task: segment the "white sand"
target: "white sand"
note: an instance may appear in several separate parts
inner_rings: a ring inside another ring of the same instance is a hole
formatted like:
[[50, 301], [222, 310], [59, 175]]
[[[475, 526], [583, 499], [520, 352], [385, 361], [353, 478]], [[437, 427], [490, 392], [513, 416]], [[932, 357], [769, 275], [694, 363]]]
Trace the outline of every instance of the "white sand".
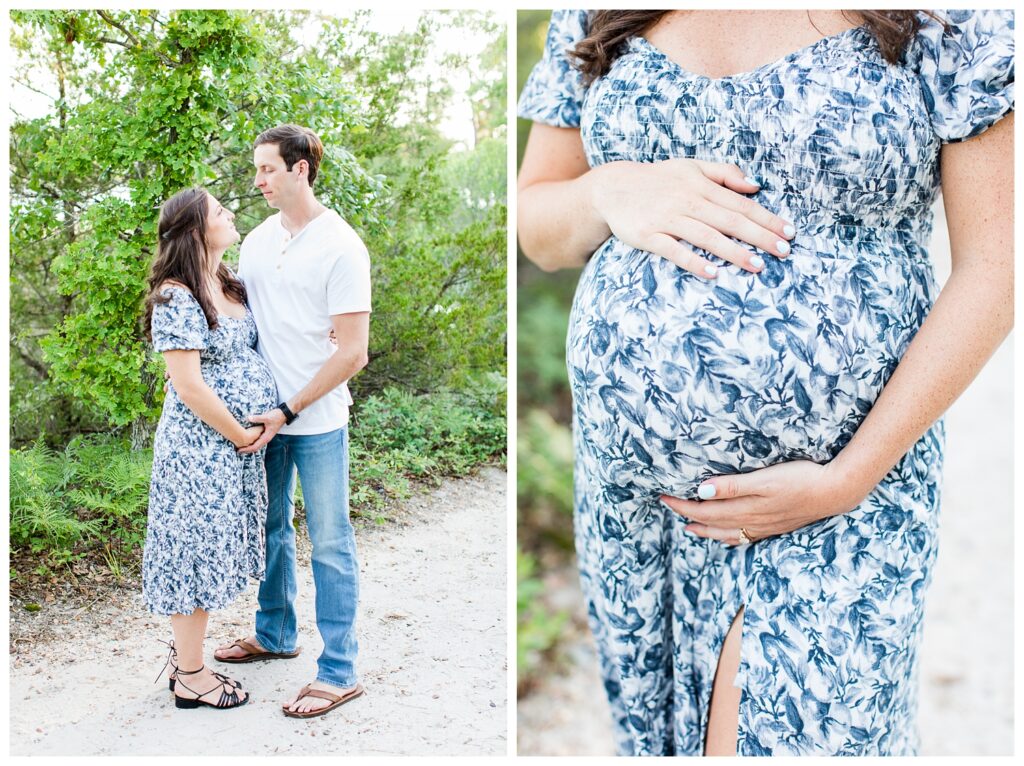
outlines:
[[[295, 660], [233, 665], [212, 663], [215, 668], [238, 679], [253, 696], [249, 704], [234, 710], [176, 710], [165, 677], [153, 682], [166, 654], [157, 638], [170, 638], [169, 622], [148, 615], [135, 593], [126, 600], [128, 608], [98, 604], [92, 610], [66, 619], [66, 641], [18, 645], [11, 657], [11, 755], [223, 755], [430, 754], [499, 755], [506, 753], [506, 472], [488, 467], [471, 479], [446, 482], [438, 490], [417, 496], [405, 505], [406, 526], [357, 532], [361, 569], [361, 605], [358, 626], [360, 673], [368, 694], [320, 718], [301, 720], [284, 717], [279, 705], [315, 675], [315, 660], [322, 647], [314, 622], [312, 577], [307, 546], [300, 550], [299, 619], [302, 654]], [[252, 633], [256, 585], [228, 609], [211, 615], [207, 653], [221, 642]]]

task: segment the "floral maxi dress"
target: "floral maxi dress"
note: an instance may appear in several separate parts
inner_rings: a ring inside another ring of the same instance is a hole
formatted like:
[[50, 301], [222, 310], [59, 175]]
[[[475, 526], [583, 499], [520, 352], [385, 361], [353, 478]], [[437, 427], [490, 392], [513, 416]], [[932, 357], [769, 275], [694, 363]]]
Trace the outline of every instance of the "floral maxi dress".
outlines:
[[939, 148], [979, 134], [1013, 108], [1013, 14], [999, 11], [938, 12], [952, 24], [948, 30], [926, 16], [900, 67], [886, 64], [871, 34], [859, 27], [828, 37], [751, 72], [714, 79], [687, 72], [641, 36], [630, 39], [608, 73], [584, 88], [566, 54], [587, 34], [587, 11], [554, 12], [544, 55], [523, 89], [520, 116], [558, 127], [579, 127], [589, 164], [690, 158], [735, 164], [762, 184], [754, 200], [796, 225], [791, 255], [753, 274], [698, 250], [720, 269], [717, 280], [704, 280], [611, 237], [595, 252], [581, 275], [570, 318], [566, 352], [574, 403], [576, 545], [581, 577], [621, 753], [635, 755], [702, 754], [713, 680], [725, 633], [743, 606], [738, 753], [745, 755], [899, 755], [916, 753], [917, 661], [925, 593], [935, 558], [943, 435], [941, 422], [931, 427], [856, 510], [737, 548], [683, 533], [685, 521], [659, 503], [660, 493], [695, 499], [698, 484], [710, 476], [749, 471], [788, 460], [829, 461], [844, 447], [871, 407], [924, 320], [938, 291], [926, 248], [932, 230], [932, 205], [939, 191]]
[[[265, 524], [268, 501], [263, 454], [238, 455], [234, 444], [196, 416], [169, 387], [155, 437], [143, 571], [143, 600], [153, 614], [190, 614], [197, 608], [212, 610], [224, 608], [246, 589], [249, 577], [262, 579], [265, 567]], [[277, 404], [276, 386], [269, 367], [256, 351], [256, 323], [247, 308], [244, 318], [219, 315], [217, 328], [210, 330], [203, 310], [189, 291], [173, 286], [164, 291], [170, 302], [154, 305], [151, 327], [154, 351], [200, 350], [201, 376], [243, 426], [249, 414], [266, 412]]]

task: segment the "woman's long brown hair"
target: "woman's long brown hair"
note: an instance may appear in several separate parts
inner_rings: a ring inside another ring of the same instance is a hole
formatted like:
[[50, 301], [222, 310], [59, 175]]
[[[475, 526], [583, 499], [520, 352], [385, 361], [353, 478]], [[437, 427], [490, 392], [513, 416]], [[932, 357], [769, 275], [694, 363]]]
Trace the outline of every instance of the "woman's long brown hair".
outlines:
[[[166, 303], [171, 299], [160, 294], [157, 289], [167, 281], [179, 283], [189, 290], [201, 306], [211, 331], [218, 326], [216, 309], [207, 287], [208, 263], [208, 244], [205, 236], [209, 194], [202, 187], [192, 187], [179, 192], [166, 201], [161, 208], [158, 226], [158, 248], [148, 281], [149, 291], [145, 304], [144, 327], [147, 340], [152, 340], [151, 329], [153, 306]], [[248, 298], [243, 284], [233, 276], [225, 264], [220, 263], [216, 275], [225, 294], [235, 301], [244, 304]]]
[[[607, 73], [615, 59], [623, 53], [628, 40], [647, 31], [670, 10], [599, 10], [589, 12], [589, 35], [577, 44], [570, 56], [576, 60], [575, 65], [583, 75], [584, 84], [588, 84]], [[907, 46], [922, 24], [917, 11], [908, 10], [878, 11], [859, 10], [842, 12], [856, 14], [867, 31], [873, 35], [885, 60], [891, 64], [899, 63]], [[946, 23], [927, 10], [927, 14], [946, 26]]]

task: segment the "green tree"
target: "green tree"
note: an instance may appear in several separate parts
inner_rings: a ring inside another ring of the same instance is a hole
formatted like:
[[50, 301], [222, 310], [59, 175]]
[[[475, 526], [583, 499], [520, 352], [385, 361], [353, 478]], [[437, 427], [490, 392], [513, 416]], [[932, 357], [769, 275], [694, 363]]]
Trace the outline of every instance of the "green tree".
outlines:
[[[251, 187], [251, 142], [261, 129], [285, 121], [310, 125], [323, 137], [327, 152], [317, 184], [318, 196], [345, 216], [366, 239], [374, 265], [375, 305], [370, 368], [356, 379], [355, 388], [369, 392], [396, 383], [423, 391], [459, 384], [471, 369], [504, 370], [504, 177], [491, 173], [463, 186], [450, 168], [468, 161], [436, 127], [452, 95], [445, 68], [437, 68], [429, 56], [439, 24], [487, 22], [470, 15], [425, 14], [413, 31], [388, 37], [371, 31], [366, 13], [349, 19], [306, 12], [140, 11], [21, 11], [12, 13], [13, 76], [36, 87], [39, 71], [49, 72], [54, 105], [44, 118], [14, 118], [11, 131], [11, 278], [12, 434], [17, 444], [31, 441], [43, 430], [54, 440], [85, 431], [131, 426], [137, 444], [143, 440], [162, 397], [159, 366], [148, 354], [138, 325], [159, 205], [179, 189], [199, 182], [237, 210], [239, 228], [244, 234], [271, 212]], [[496, 149], [482, 140], [473, 149], [493, 171]], [[488, 141], [504, 142], [498, 121], [491, 117]], [[466, 196], [487, 201], [465, 214]]]

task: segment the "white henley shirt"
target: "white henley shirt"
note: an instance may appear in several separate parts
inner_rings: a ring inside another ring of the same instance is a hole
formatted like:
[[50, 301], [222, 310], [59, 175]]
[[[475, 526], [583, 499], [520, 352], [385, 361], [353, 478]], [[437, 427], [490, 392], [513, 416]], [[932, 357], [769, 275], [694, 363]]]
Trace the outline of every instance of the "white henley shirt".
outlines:
[[[293, 238], [283, 226], [280, 213], [271, 216], [249, 233], [242, 243], [239, 262], [239, 278], [244, 282], [259, 334], [257, 350], [267, 362], [277, 384], [280, 401], [286, 401], [306, 386], [337, 348], [329, 339], [333, 315], [371, 311], [370, 262], [366, 247], [354, 230], [334, 211], [328, 209], [312, 220]], [[325, 433], [346, 426], [352, 399], [345, 382], [302, 411], [293, 423], [282, 428], [280, 434], [307, 435]]]

